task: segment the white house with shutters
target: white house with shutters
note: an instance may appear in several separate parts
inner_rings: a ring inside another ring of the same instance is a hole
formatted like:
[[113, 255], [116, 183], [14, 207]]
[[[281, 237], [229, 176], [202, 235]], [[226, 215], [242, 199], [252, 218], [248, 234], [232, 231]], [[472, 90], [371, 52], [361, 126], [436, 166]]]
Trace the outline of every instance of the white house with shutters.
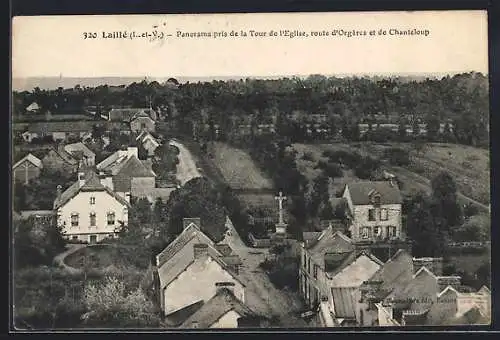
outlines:
[[107, 237], [116, 237], [122, 225], [127, 225], [128, 221], [128, 212], [131, 204], [124, 198], [115, 193], [109, 186], [110, 180], [107, 178], [100, 178], [92, 171], [81, 172], [78, 173], [79, 178], [76, 182], [63, 192], [59, 186], [57, 197], [54, 203], [54, 209], [57, 214], [57, 224], [63, 228], [63, 232], [68, 240], [96, 243]]

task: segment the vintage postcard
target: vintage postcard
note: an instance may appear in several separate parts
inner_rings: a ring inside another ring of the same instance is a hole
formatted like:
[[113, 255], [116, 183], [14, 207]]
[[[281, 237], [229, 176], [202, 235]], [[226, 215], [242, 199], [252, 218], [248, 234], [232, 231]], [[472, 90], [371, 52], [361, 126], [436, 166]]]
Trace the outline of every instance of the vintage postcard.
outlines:
[[165, 331], [185, 329], [265, 330], [269, 329], [308, 330], [360, 328], [405, 330], [409, 326], [426, 326], [491, 325], [489, 95], [487, 12], [477, 11], [449, 11], [159, 15], [58, 16], [14, 17], [12, 23], [12, 139], [13, 329], [20, 331], [131, 329]]

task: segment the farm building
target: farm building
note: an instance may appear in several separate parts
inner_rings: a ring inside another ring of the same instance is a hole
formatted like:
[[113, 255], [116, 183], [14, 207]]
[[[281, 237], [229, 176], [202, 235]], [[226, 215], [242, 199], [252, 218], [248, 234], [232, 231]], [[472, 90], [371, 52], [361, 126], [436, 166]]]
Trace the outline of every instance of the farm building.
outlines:
[[14, 164], [12, 169], [13, 177], [15, 181], [19, 181], [26, 184], [31, 180], [39, 177], [40, 173], [43, 168], [43, 164], [42, 161], [30, 153], [20, 160]]

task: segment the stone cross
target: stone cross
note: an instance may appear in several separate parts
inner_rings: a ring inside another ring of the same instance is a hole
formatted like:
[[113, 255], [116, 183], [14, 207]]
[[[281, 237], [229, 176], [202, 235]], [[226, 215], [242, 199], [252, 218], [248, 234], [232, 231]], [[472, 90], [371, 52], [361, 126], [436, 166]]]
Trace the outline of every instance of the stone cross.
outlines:
[[284, 197], [281, 191], [279, 192], [279, 196], [275, 196], [275, 200], [277, 200], [279, 204], [279, 224], [282, 225], [284, 224], [283, 215], [283, 201], [287, 199], [285, 195]]

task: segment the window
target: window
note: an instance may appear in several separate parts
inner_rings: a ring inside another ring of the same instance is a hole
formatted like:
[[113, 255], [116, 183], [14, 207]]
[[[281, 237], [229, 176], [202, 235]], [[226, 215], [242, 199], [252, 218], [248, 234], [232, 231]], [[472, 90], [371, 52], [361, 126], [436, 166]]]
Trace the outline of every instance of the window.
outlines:
[[112, 233], [108, 235], [110, 239], [111, 238], [114, 238], [114, 234]]
[[307, 262], [307, 257], [306, 253], [304, 253], [303, 260], [303, 264], [304, 268], [306, 268]]
[[91, 197], [90, 198], [90, 203], [91, 205], [95, 205], [95, 197], [93, 196]]
[[388, 219], [388, 210], [384, 208], [380, 210], [380, 220], [383, 221], [387, 221]]
[[107, 215], [107, 224], [110, 225], [114, 225], [115, 223], [115, 213], [113, 212], [109, 212]]
[[396, 237], [396, 227], [394, 226], [388, 226], [387, 229], [387, 236], [390, 238]]
[[360, 236], [362, 239], [366, 239], [370, 238], [370, 227], [362, 227], [360, 231]]
[[72, 240], [78, 240], [78, 236], [77, 235], [73, 235], [72, 238]]
[[369, 209], [368, 214], [368, 220], [370, 221], [374, 221], [376, 220], [375, 215], [375, 209]]
[[71, 216], [71, 226], [73, 227], [77, 227], [79, 224], [79, 214], [77, 213], [72, 213]]
[[380, 236], [381, 232], [381, 228], [379, 226], [375, 226], [373, 229], [374, 236]]
[[318, 273], [318, 266], [316, 265], [314, 265], [313, 270], [313, 275], [315, 279], [317, 279]]
[[379, 194], [375, 195], [374, 195], [373, 199], [374, 201], [374, 205], [379, 206], [381, 203], [381, 198]]
[[311, 269], [310, 271], [311, 267], [311, 260], [309, 257], [308, 262], [308, 270], [307, 270], [310, 275]]
[[90, 226], [96, 226], [96, 214], [94, 213], [90, 213]]
[[146, 129], [146, 124], [145, 123], [141, 123], [141, 129]]

